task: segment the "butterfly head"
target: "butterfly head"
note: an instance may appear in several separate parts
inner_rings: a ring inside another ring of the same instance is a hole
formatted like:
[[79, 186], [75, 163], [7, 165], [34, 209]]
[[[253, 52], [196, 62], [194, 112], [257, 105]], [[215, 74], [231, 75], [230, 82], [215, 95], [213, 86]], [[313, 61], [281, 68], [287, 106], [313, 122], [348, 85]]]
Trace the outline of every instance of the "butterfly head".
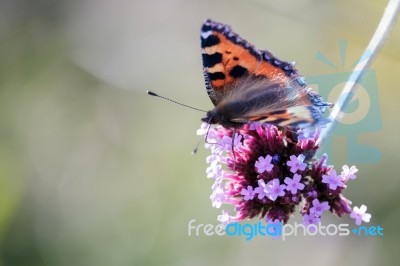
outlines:
[[206, 122], [210, 124], [218, 124], [226, 128], [239, 128], [243, 126], [244, 122], [240, 122], [230, 119], [228, 115], [227, 115], [223, 112], [216, 110], [218, 109], [213, 109], [215, 110], [208, 111], [205, 118], [200, 119], [204, 122]]

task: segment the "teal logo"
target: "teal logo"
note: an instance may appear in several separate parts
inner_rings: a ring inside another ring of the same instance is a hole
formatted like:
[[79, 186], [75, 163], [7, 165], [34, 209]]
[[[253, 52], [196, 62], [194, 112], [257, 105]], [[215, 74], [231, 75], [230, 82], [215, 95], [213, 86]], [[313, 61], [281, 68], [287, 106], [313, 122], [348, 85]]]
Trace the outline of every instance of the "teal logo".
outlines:
[[[346, 150], [345, 153], [348, 158], [342, 158], [350, 164], [363, 163], [378, 163], [381, 159], [381, 153], [376, 147], [362, 140], [363, 136], [382, 130], [382, 122], [379, 103], [378, 86], [375, 71], [369, 68], [364, 74], [362, 79], [358, 84], [357, 90], [352, 100], [345, 111], [345, 114], [341, 122], [336, 127], [332, 138], [328, 140], [323, 148], [323, 153], [332, 154], [333, 148], [333, 143], [336, 137], [344, 138]], [[346, 62], [347, 40], [339, 40], [340, 56], [340, 64], [335, 63], [322, 53], [320, 51], [315, 55], [318, 60], [331, 68], [333, 72], [326, 74], [306, 77], [307, 83], [310, 87], [314, 88], [326, 101], [335, 103], [344, 87], [358, 60], [349, 64]]]
[[357, 236], [383, 236], [383, 229], [382, 227], [378, 225], [379, 226], [368, 226], [370, 227], [362, 226], [358, 227], [351, 230], [352, 233]]

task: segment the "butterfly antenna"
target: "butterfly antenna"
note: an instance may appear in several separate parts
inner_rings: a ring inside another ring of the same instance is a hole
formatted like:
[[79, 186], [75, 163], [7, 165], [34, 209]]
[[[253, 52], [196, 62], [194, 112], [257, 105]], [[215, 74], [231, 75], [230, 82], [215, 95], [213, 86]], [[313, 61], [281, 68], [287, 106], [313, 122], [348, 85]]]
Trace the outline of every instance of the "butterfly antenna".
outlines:
[[174, 103], [191, 109], [199, 111], [204, 112], [206, 113], [207, 111], [196, 108], [179, 102], [173, 100], [157, 94], [151, 91], [147, 91], [147, 94], [167, 100]]
[[201, 142], [202, 142], [203, 138], [204, 137], [200, 136], [199, 141], [198, 140], [197, 144], [192, 152], [192, 155], [195, 155], [197, 152]]

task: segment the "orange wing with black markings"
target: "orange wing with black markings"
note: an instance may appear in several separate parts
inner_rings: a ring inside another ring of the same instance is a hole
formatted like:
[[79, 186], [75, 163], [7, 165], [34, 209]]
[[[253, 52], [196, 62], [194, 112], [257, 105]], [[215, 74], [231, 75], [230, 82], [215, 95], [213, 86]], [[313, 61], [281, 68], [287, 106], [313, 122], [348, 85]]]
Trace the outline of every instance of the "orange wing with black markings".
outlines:
[[207, 112], [207, 116], [201, 120], [213, 124], [219, 124], [227, 128], [237, 128], [246, 123], [257, 121], [280, 126], [309, 126], [326, 121], [322, 114], [326, 108], [333, 106], [323, 101], [319, 95], [306, 88], [304, 79], [291, 63], [281, 61], [265, 50], [259, 50], [233, 32], [229, 26], [208, 20], [203, 23], [201, 31], [201, 43], [203, 63], [203, 69], [207, 92], [211, 100], [215, 106], [214, 110]]
[[297, 71], [292, 64], [280, 60], [273, 56], [270, 52], [259, 50], [233, 32], [229, 26], [208, 20], [203, 25], [201, 29], [201, 42], [203, 62], [203, 68], [207, 92], [214, 105], [217, 105], [221, 99], [238, 79], [248, 76], [267, 78], [284, 84], [288, 81], [298, 78], [298, 82], [305, 85]]

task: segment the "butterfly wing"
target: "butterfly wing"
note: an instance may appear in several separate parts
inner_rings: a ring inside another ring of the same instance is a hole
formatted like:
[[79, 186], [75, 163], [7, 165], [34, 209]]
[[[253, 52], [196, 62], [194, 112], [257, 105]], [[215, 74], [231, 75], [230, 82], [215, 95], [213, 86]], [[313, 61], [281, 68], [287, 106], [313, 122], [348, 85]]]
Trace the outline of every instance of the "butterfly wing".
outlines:
[[201, 43], [203, 63], [203, 68], [207, 92], [214, 105], [217, 105], [224, 95], [231, 89], [231, 85], [242, 78], [248, 75], [252, 75], [278, 81], [284, 83], [288, 80], [298, 77], [298, 81], [303, 82], [297, 70], [293, 68], [292, 64], [279, 60], [267, 51], [261, 51], [256, 48], [233, 32], [229, 26], [209, 20], [206, 20], [201, 29]]
[[217, 113], [224, 117], [228, 117], [230, 121], [238, 123], [259, 122], [273, 124], [279, 126], [306, 126], [320, 124], [327, 121], [322, 114], [323, 109], [327, 107], [320, 97], [309, 89], [301, 86], [294, 81], [290, 81], [285, 85], [273, 80], [248, 77], [241, 82], [237, 82], [234, 86], [221, 100], [215, 109]]
[[296, 106], [294, 107], [290, 107], [286, 109], [282, 109], [277, 111], [268, 112], [257, 115], [249, 116], [238, 120], [243, 120], [255, 122], [266, 123], [271, 124], [282, 127], [289, 126], [303, 127], [315, 125], [318, 120], [318, 125], [322, 125], [329, 121], [321, 115], [320, 111], [316, 108], [312, 106]]
[[314, 124], [323, 119], [322, 112], [329, 104], [323, 102], [320, 96], [313, 93], [307, 89], [304, 80], [292, 64], [280, 60], [273, 56], [270, 52], [259, 50], [233, 32], [229, 26], [208, 20], [203, 25], [201, 31], [201, 42], [203, 62], [203, 69], [207, 92], [216, 109], [231, 121], [239, 122], [262, 121], [277, 125]]

